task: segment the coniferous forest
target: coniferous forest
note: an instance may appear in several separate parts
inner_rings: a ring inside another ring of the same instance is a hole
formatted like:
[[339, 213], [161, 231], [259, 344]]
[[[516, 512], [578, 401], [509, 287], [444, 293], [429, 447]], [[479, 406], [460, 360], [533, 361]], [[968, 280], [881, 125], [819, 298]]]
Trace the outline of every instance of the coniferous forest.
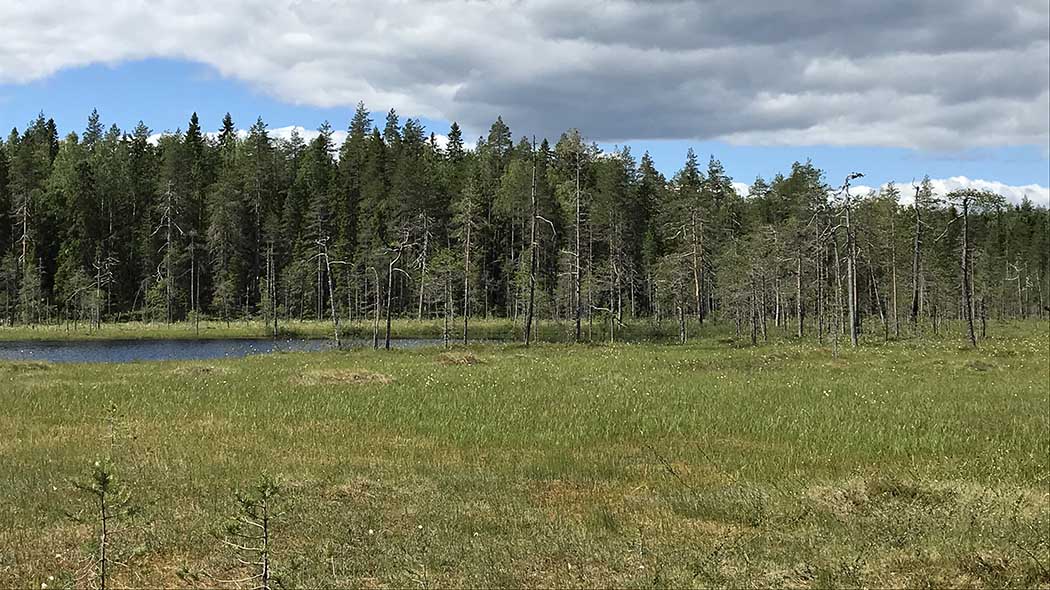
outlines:
[[717, 158], [701, 161], [692, 151], [672, 179], [658, 172], [648, 154], [604, 152], [574, 129], [551, 141], [515, 138], [507, 124], [497, 118], [486, 135], [468, 143], [454, 122], [441, 143], [415, 120], [373, 115], [359, 104], [341, 146], [326, 122], [314, 140], [272, 138], [261, 118], [240, 135], [228, 114], [217, 134], [205, 133], [195, 114], [184, 129], [153, 138], [143, 122], [130, 131], [105, 126], [95, 111], [82, 132], [63, 136], [45, 114], [0, 141], [0, 314], [5, 325], [80, 321], [178, 321], [201, 316], [217, 319], [281, 319], [457, 318], [457, 329], [467, 330], [467, 318], [511, 317], [529, 332], [534, 319], [562, 321], [577, 339], [584, 323], [599, 322], [616, 328], [647, 317], [680, 325], [727, 321], [754, 340], [775, 325], [798, 335], [820, 337], [831, 332], [892, 337], [937, 329], [945, 320], [969, 320], [971, 338], [979, 338], [984, 320], [1046, 316], [1050, 289], [1050, 218], [1044, 206], [1008, 203], [996, 195], [970, 190], [936, 195], [928, 179], [913, 186], [889, 186], [862, 196], [847, 189], [857, 178], [829, 178], [812, 162], [800, 162], [771, 178], [754, 178], [747, 196], [739, 195]]

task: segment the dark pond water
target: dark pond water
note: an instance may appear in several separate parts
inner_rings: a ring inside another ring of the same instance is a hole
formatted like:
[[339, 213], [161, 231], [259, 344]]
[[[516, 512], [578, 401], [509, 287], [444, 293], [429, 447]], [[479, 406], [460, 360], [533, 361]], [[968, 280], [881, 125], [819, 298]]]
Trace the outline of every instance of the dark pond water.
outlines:
[[[320, 339], [271, 340], [259, 339], [239, 339], [203, 340], [125, 340], [60, 342], [18, 341], [0, 342], [0, 360], [35, 360], [55, 362], [117, 363], [138, 361], [212, 359], [217, 358], [234, 358], [274, 352], [317, 351], [333, 348], [333, 341]], [[397, 339], [391, 341], [391, 346], [397, 348], [410, 348], [441, 345], [441, 339]], [[371, 339], [344, 341], [344, 347], [371, 347]]]

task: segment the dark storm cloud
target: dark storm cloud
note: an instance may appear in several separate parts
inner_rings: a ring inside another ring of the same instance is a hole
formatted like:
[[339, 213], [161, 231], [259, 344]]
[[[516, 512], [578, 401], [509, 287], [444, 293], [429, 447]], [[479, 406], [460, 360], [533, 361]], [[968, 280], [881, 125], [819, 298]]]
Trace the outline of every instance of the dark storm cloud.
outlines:
[[244, 0], [125, 2], [104, 11], [52, 0], [6, 4], [0, 8], [0, 21], [10, 25], [0, 40], [0, 82], [25, 82], [74, 65], [158, 56], [189, 59], [211, 64], [226, 76], [243, 80], [287, 101], [324, 106], [351, 106], [361, 99], [378, 109], [394, 106], [404, 113], [459, 120], [472, 133], [482, 132], [500, 114], [519, 132], [556, 136], [567, 127], [577, 126], [593, 139], [613, 141], [648, 138], [721, 139], [746, 143], [878, 145], [943, 148], [1048, 143], [1050, 88], [1050, 10], [1045, 0], [993, 2], [983, 0], [750, 2], [741, 0], [660, 1], [586, 0], [405, 1], [393, 3], [323, 0], [258, 4]]

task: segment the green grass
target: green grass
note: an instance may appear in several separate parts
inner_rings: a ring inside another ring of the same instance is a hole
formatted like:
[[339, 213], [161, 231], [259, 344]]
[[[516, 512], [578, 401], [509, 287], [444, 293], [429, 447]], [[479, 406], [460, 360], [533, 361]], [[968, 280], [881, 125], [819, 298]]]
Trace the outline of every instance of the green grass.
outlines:
[[72, 585], [91, 545], [92, 527], [69, 519], [67, 512], [89, 515], [89, 499], [69, 483], [88, 479], [94, 460], [106, 462], [144, 511], [113, 543], [125, 565], [114, 568], [114, 585], [208, 587], [245, 573], [221, 543], [226, 519], [236, 513], [235, 492], [271, 475], [282, 483], [281, 510], [273, 540], [274, 561], [286, 587], [596, 587], [851, 587], [1050, 587], [1050, 339], [1045, 321], [998, 327], [976, 352], [954, 339], [869, 344], [855, 351], [785, 341], [752, 348], [710, 337], [685, 345], [481, 345], [469, 348], [279, 354], [237, 360], [103, 365], [0, 363], [0, 586]]

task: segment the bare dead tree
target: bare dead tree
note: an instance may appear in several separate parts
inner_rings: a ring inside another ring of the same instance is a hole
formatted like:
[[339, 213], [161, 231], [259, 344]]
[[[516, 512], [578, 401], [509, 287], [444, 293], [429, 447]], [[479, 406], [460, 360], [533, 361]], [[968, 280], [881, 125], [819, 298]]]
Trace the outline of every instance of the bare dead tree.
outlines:
[[897, 211], [897, 203], [895, 199], [893, 209], [890, 216], [890, 243], [891, 265], [891, 294], [892, 316], [894, 331], [894, 338], [899, 339], [900, 335], [897, 276], [896, 237], [895, 222]]
[[802, 339], [804, 335], [804, 323], [805, 313], [802, 282], [803, 272], [801, 243], [799, 243], [796, 252], [796, 270], [795, 274], [796, 280], [796, 317], [797, 323], [796, 330], [798, 339]]
[[429, 244], [431, 236], [430, 226], [431, 220], [425, 211], [424, 213], [420, 214], [420, 219], [422, 231], [421, 236], [420, 269], [419, 295], [418, 300], [417, 317], [417, 321], [421, 321], [422, 319], [426, 286], [429, 252]]
[[[1017, 264], [1006, 261], [1007, 271], [1004, 277], [1004, 283], [1012, 281], [1016, 281], [1016, 289], [1018, 310], [1019, 318], [1025, 319], [1025, 309], [1023, 296], [1021, 267]], [[1009, 270], [1014, 270], [1013, 276], [1010, 276]]]
[[535, 137], [533, 137], [532, 148], [531, 214], [531, 220], [529, 290], [524, 337], [524, 345], [529, 346], [535, 312], [535, 299], [537, 263], [539, 244], [537, 236], [537, 221], [542, 220], [550, 226], [552, 232], [556, 234], [554, 223], [539, 214], [536, 191], [536, 158]]
[[196, 233], [192, 230], [188, 233], [190, 241], [191, 269], [190, 276], [190, 286], [191, 310], [193, 314], [194, 322], [195, 334], [199, 335], [199, 320], [198, 297], [196, 263]]
[[855, 233], [852, 221], [852, 214], [853, 198], [849, 190], [851, 181], [863, 177], [862, 173], [854, 172], [847, 176], [839, 192], [842, 199], [842, 213], [844, 217], [844, 227], [846, 234], [846, 257], [847, 301], [850, 341], [853, 347], [858, 346], [858, 338], [859, 318], [857, 284], [857, 261]]
[[970, 244], [969, 218], [971, 210], [983, 208], [1002, 204], [1003, 199], [1000, 195], [975, 189], [960, 189], [949, 193], [945, 198], [948, 203], [961, 207], [962, 213], [951, 221], [948, 225], [957, 220], [962, 219], [962, 232], [960, 250], [961, 281], [960, 286], [964, 317], [967, 325], [967, 333], [971, 346], [976, 347], [977, 341], [974, 323], [975, 319], [974, 289], [973, 280], [973, 255]]
[[913, 202], [914, 222], [912, 268], [912, 298], [909, 315], [909, 319], [914, 333], [918, 332], [918, 319], [921, 312], [922, 261], [921, 259], [923, 231], [924, 223], [922, 217], [922, 209], [925, 205], [921, 197], [924, 193], [922, 185], [914, 185], [915, 194]]
[[448, 349], [450, 346], [450, 324], [453, 312], [452, 291], [452, 275], [451, 268], [447, 268], [445, 273], [444, 290], [444, 306], [442, 339], [444, 348]]
[[276, 340], [278, 336], [277, 294], [276, 275], [276, 269], [273, 254], [273, 242], [271, 239], [268, 244], [266, 261], [267, 283], [267, 296], [270, 301], [270, 308], [272, 324], [272, 337]]
[[27, 286], [29, 277], [31, 261], [29, 255], [29, 250], [31, 239], [31, 221], [32, 217], [31, 206], [31, 196], [27, 193], [23, 193], [15, 213], [21, 231], [18, 241], [20, 252], [18, 260], [21, 276], [19, 297], [22, 310], [23, 322], [30, 323], [31, 309], [35, 308], [35, 296]]
[[469, 319], [471, 312], [471, 256], [474, 245], [472, 239], [473, 231], [477, 225], [478, 205], [475, 193], [471, 188], [464, 192], [462, 199], [458, 204], [459, 209], [458, 214], [463, 240], [463, 311], [462, 342], [465, 346], [468, 342], [469, 326]]
[[372, 344], [373, 350], [378, 350], [379, 346], [378, 342], [381, 304], [380, 281], [377, 269], [373, 266], [369, 266], [367, 270], [371, 271], [374, 276], [375, 287], [374, 306], [374, 316], [372, 340]]
[[530, 212], [530, 258], [529, 281], [529, 297], [527, 305], [526, 319], [524, 333], [524, 346], [529, 347], [533, 320], [536, 279], [537, 251], [538, 247], [536, 231], [536, 223], [538, 214], [536, 192], [536, 148], [534, 135], [530, 148], [532, 153]]
[[332, 261], [330, 257], [327, 242], [327, 237], [321, 239], [315, 240], [318, 250], [317, 258], [320, 264], [323, 261], [325, 272], [327, 279], [327, 286], [329, 297], [331, 315], [334, 327], [334, 337], [337, 349], [341, 347], [340, 329], [340, 325], [337, 302], [335, 297], [332, 273], [332, 264], [340, 265], [345, 264], [345, 261]]
[[391, 248], [391, 252], [395, 254], [388, 264], [387, 282], [386, 305], [385, 315], [386, 319], [385, 349], [389, 350], [391, 346], [392, 301], [393, 281], [394, 272], [399, 272], [409, 279], [412, 278], [407, 272], [397, 266], [405, 251], [405, 250], [414, 245], [402, 239]]
[[174, 314], [174, 278], [172, 265], [173, 263], [175, 230], [180, 235], [184, 235], [183, 229], [173, 220], [176, 213], [172, 184], [169, 180], [165, 196], [165, 201], [160, 222], [151, 235], [155, 235], [163, 228], [165, 240], [161, 248], [164, 252], [164, 260], [163, 260], [166, 303], [166, 323], [172, 324]]
[[573, 254], [574, 272], [574, 342], [579, 343], [581, 335], [581, 316], [582, 312], [581, 289], [581, 227], [582, 221], [581, 206], [580, 178], [582, 142], [578, 140], [576, 145], [575, 188], [575, 249]]
[[842, 283], [841, 256], [837, 231], [833, 227], [832, 232], [833, 252], [835, 280], [835, 321], [833, 327], [834, 331], [833, 348], [833, 354], [837, 356], [838, 348], [839, 338], [843, 331], [841, 326], [842, 322], [843, 309], [842, 296]]
[[118, 262], [114, 256], [110, 255], [102, 257], [100, 252], [96, 251], [96, 257], [92, 264], [95, 271], [94, 281], [95, 293], [95, 301], [93, 322], [96, 330], [101, 329], [101, 318], [102, 292], [105, 287], [107, 290], [113, 278], [112, 266]]

